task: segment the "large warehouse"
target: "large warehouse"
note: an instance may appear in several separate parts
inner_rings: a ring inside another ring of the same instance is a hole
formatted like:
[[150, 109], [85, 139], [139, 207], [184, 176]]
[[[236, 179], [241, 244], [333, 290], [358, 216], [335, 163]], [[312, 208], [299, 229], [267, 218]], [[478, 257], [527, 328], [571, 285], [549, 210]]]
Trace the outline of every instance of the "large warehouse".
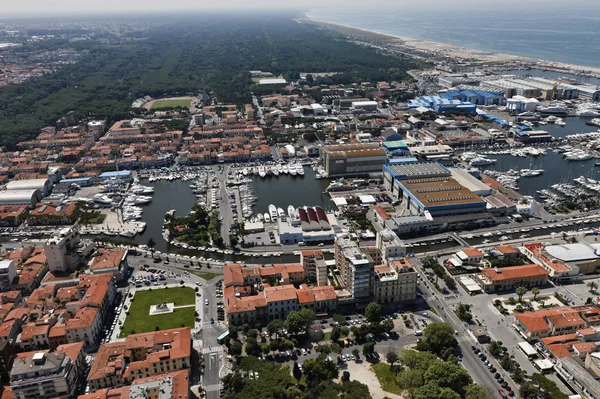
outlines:
[[455, 179], [448, 177], [435, 177], [429, 178], [403, 180], [399, 182], [399, 188], [402, 193], [402, 202], [405, 208], [415, 214], [423, 214], [426, 210], [433, 216], [452, 215], [456, 214], [475, 213], [486, 211], [486, 202], [480, 197], [460, 184]]
[[37, 203], [43, 198], [42, 193], [39, 189], [24, 189], [20, 190], [8, 190], [0, 191], [0, 205], [27, 205], [34, 208]]
[[15, 190], [39, 190], [44, 197], [49, 195], [52, 189], [52, 183], [49, 178], [41, 179], [18, 180], [10, 181], [6, 186], [6, 190], [10, 191]]
[[451, 177], [451, 171], [437, 162], [420, 162], [415, 158], [399, 158], [388, 161], [390, 162], [383, 166], [383, 177], [385, 188], [390, 191], [398, 198], [402, 198], [402, 193], [400, 190], [400, 181], [410, 179], [415, 179], [437, 177]]
[[386, 161], [387, 157], [384, 149], [380, 147], [378, 143], [363, 143], [361, 144], [348, 144], [324, 146], [322, 150], [322, 164], [328, 176], [358, 175], [379, 172]]

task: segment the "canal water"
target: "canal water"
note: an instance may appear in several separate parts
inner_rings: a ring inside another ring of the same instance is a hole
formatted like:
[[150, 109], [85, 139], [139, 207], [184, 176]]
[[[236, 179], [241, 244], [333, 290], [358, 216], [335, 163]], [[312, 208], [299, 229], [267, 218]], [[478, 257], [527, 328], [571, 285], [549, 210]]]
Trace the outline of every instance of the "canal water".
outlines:
[[316, 180], [314, 171], [309, 167], [304, 167], [305, 175], [301, 176], [282, 175], [263, 178], [256, 176], [252, 177], [252, 187], [257, 198], [255, 206], [255, 213], [264, 213], [268, 212], [268, 206], [272, 204], [283, 209], [287, 212], [287, 208], [290, 204], [295, 207], [308, 206], [320, 206], [327, 211], [336, 209], [328, 194], [323, 193], [332, 180], [326, 179]]

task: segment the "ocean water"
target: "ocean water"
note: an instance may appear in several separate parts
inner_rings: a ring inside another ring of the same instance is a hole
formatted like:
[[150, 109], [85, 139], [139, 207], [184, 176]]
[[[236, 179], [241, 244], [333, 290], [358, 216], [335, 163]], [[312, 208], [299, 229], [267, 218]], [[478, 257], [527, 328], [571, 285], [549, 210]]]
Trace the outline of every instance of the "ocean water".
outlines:
[[454, 2], [433, 5], [426, 0], [422, 2], [373, 3], [368, 7], [332, 7], [314, 8], [306, 15], [312, 18], [385, 33], [456, 45], [493, 52], [499, 52], [574, 64], [600, 67], [600, 1], [577, 0], [568, 2], [538, 1], [509, 2], [483, 1], [464, 6]]

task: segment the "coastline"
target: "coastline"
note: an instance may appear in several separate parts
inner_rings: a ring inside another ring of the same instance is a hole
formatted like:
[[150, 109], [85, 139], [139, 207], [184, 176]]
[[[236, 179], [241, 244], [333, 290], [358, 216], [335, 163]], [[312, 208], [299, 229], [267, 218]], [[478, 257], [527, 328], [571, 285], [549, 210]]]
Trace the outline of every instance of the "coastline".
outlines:
[[600, 76], [600, 67], [596, 67], [585, 65], [572, 64], [561, 62], [522, 56], [511, 54], [480, 50], [456, 45], [426, 40], [391, 34], [369, 29], [342, 24], [314, 18], [305, 13], [304, 18], [312, 23], [324, 25], [339, 29], [354, 30], [372, 35], [377, 35], [398, 41], [396, 44], [401, 46], [409, 50], [431, 56], [438, 56], [493, 63], [508, 63], [512, 62], [533, 65], [541, 69], [547, 68], [568, 73], [575, 73], [582, 72]]

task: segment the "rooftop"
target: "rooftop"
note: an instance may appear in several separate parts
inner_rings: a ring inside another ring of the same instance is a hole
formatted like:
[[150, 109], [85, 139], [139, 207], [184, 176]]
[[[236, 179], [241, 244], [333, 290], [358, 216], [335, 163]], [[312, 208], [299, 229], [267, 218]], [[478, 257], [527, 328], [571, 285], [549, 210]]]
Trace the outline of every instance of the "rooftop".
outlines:
[[450, 176], [451, 174], [449, 170], [437, 162], [417, 162], [411, 163], [407, 162], [405, 163], [397, 163], [386, 165], [385, 169], [389, 171], [395, 179], [401, 179], [422, 178], [444, 176]]
[[506, 280], [521, 279], [534, 277], [547, 276], [548, 272], [538, 264], [531, 264], [527, 265], [499, 268], [486, 268], [481, 272], [485, 275], [493, 282], [500, 282]]

